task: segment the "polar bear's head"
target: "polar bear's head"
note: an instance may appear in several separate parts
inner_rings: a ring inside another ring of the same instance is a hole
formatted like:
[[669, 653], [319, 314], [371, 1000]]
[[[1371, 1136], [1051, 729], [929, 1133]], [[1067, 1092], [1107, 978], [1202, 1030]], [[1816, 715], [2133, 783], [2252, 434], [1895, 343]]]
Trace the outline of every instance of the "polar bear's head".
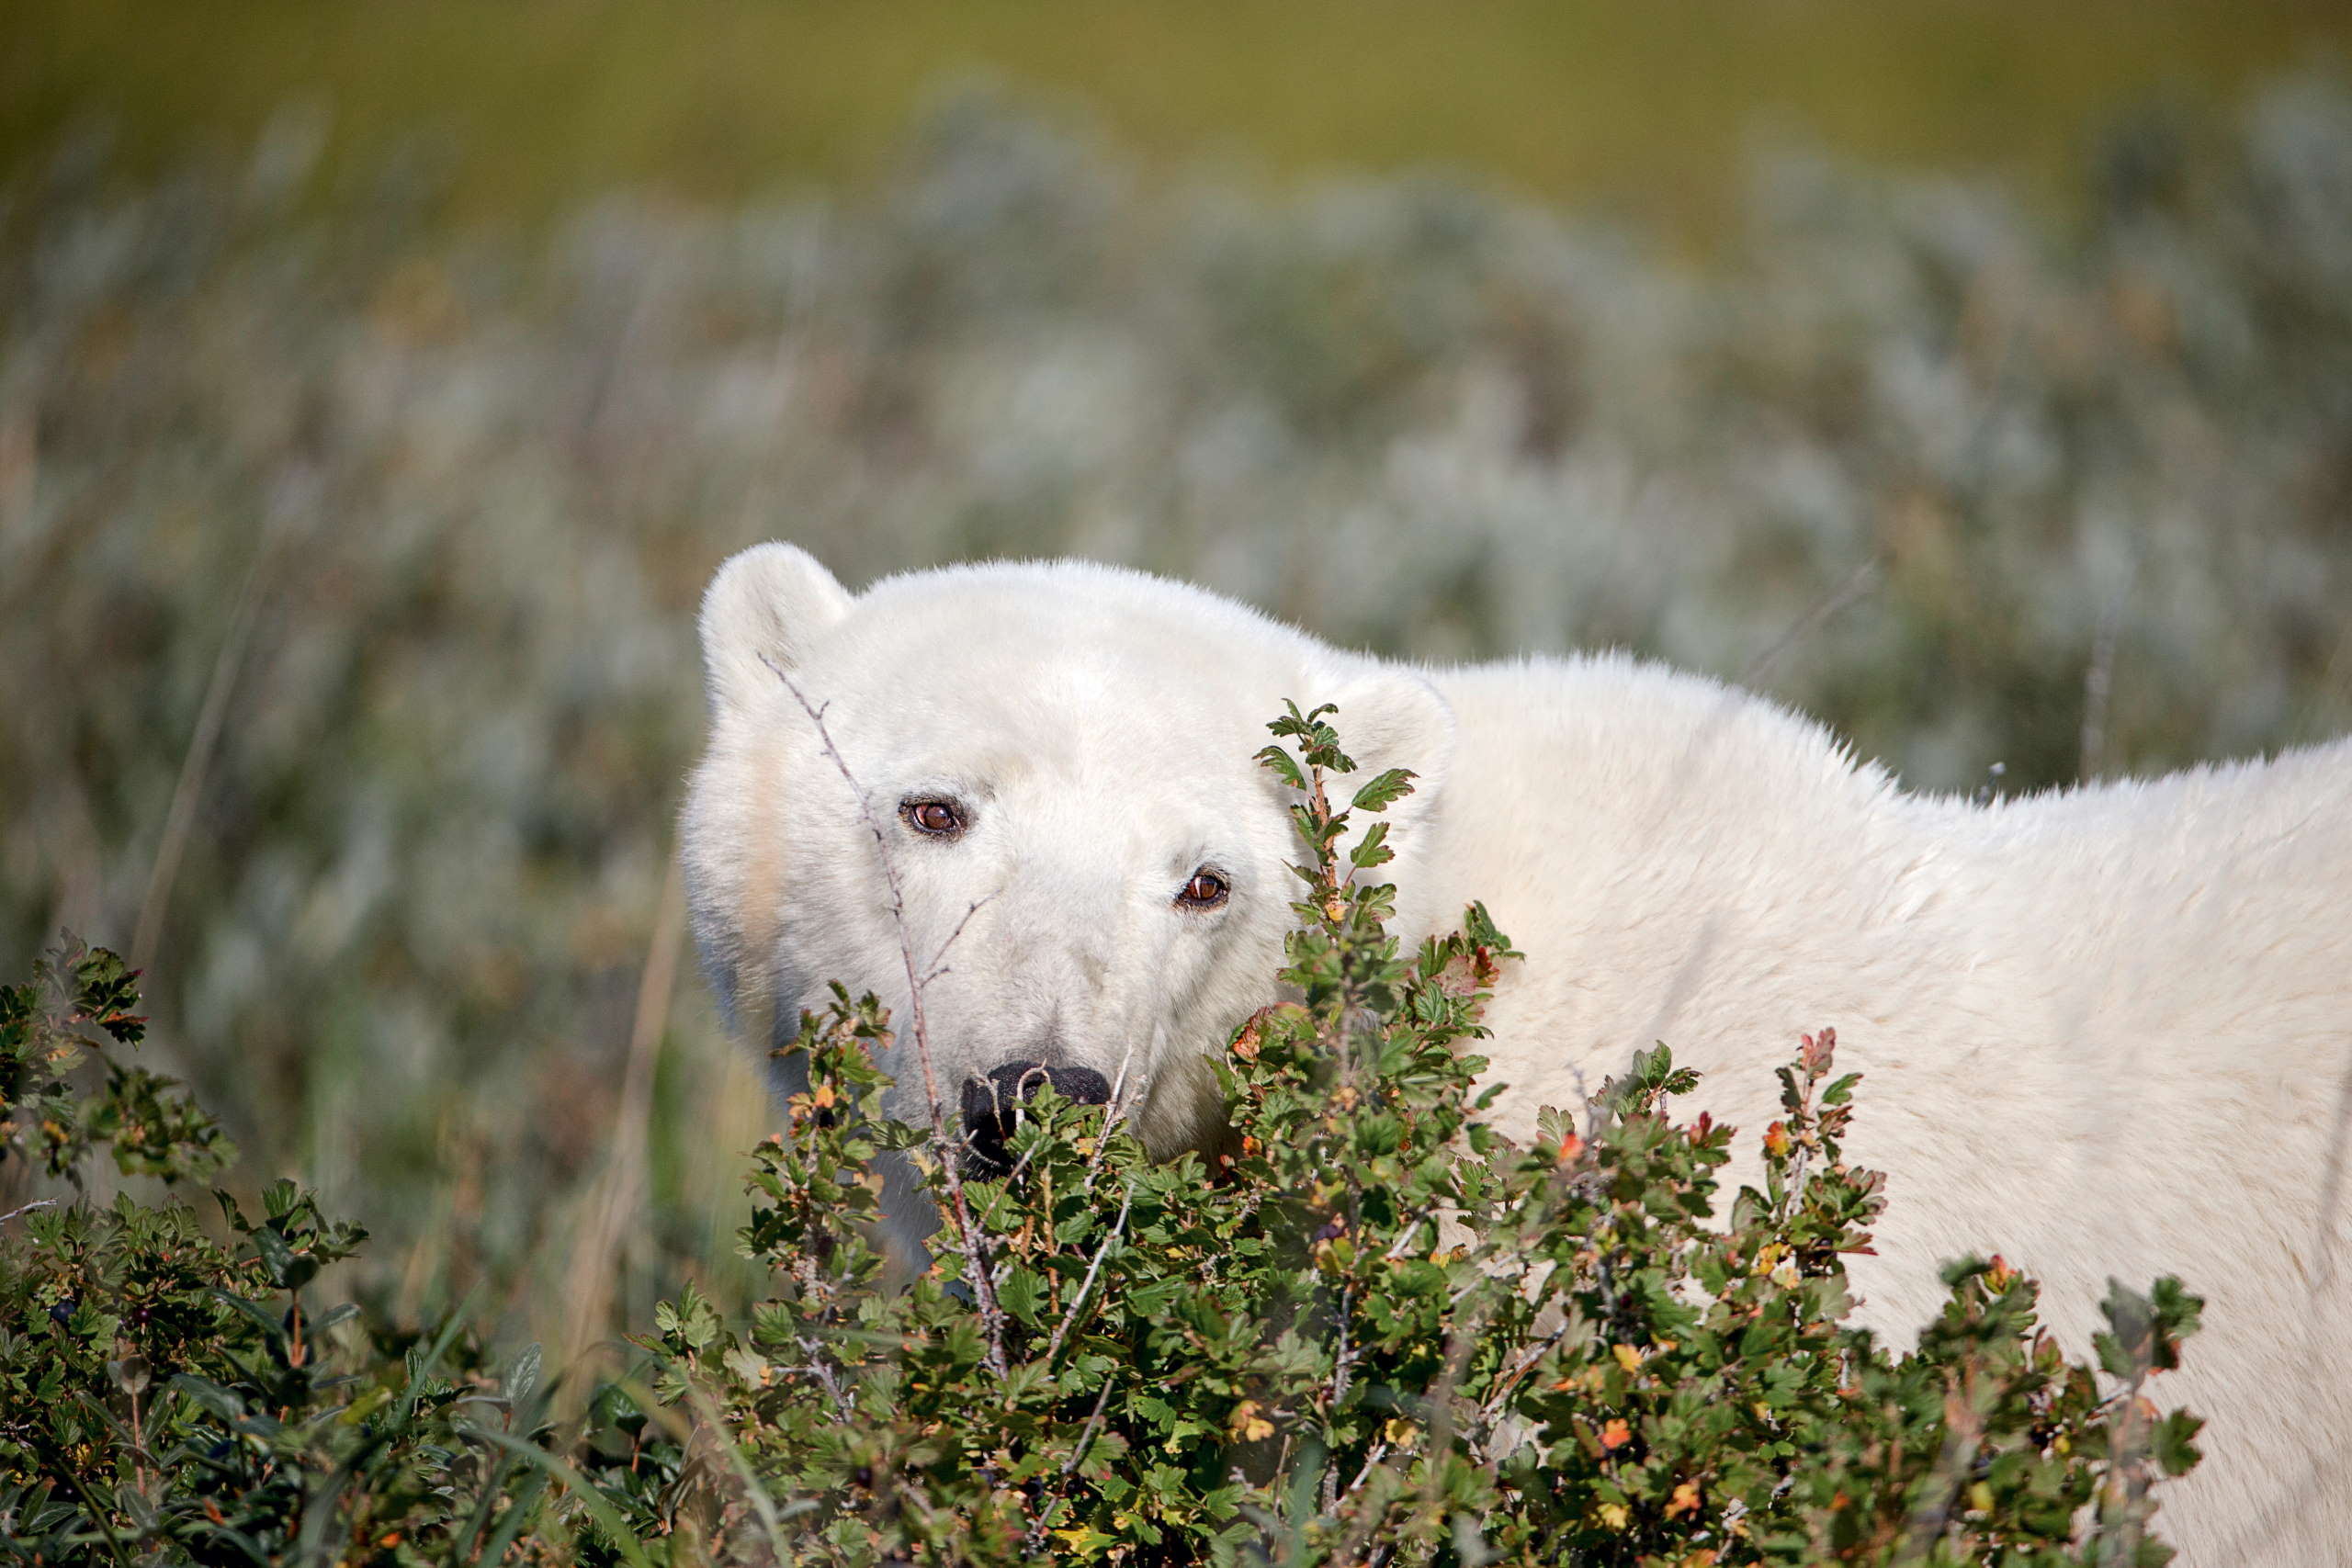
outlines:
[[683, 845], [694, 929], [706, 967], [733, 1023], [757, 1044], [787, 1038], [831, 980], [882, 997], [897, 1021], [890, 1114], [921, 1122], [930, 1111], [910, 1035], [910, 976], [920, 984], [934, 1094], [950, 1119], [1000, 1089], [1046, 1075], [1075, 1098], [1112, 1100], [1156, 1155], [1204, 1145], [1221, 1130], [1222, 1110], [1206, 1060], [1272, 991], [1297, 883], [1285, 867], [1298, 856], [1282, 785], [1253, 759], [1283, 700], [1338, 703], [1342, 741], [1365, 770], [1408, 764], [1423, 776], [1418, 792], [1391, 810], [1392, 841], [1406, 863], [1452, 742], [1447, 705], [1419, 675], [1333, 650], [1236, 604], [1144, 574], [1080, 563], [993, 564], [896, 576], [854, 597], [805, 551], [770, 543], [731, 558], [710, 586], [700, 619], [712, 728], [684, 811]]

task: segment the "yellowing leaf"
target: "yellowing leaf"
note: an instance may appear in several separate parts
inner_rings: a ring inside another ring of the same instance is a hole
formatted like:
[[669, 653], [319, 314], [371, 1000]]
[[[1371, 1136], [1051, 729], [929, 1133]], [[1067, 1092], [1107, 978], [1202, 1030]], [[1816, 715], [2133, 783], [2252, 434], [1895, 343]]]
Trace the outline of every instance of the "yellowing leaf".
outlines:
[[1090, 1560], [1100, 1555], [1105, 1548], [1116, 1543], [1116, 1539], [1087, 1526], [1079, 1526], [1048, 1530], [1048, 1534], [1061, 1541], [1068, 1550]]

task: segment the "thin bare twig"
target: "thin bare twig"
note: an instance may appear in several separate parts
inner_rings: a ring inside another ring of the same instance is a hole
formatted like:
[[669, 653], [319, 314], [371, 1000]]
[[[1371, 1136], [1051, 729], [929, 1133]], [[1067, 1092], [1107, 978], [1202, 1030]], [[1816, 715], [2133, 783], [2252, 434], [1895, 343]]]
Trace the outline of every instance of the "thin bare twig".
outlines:
[[299, 519], [314, 514], [321, 479], [310, 465], [296, 465], [276, 485], [261, 527], [254, 558], [248, 568], [216, 658], [174, 789], [154, 862], [133, 929], [130, 965], [135, 970], [146, 970], [153, 958], [182, 857], [194, 831], [197, 809], [226, 722], [228, 701], [244, 662], [261, 597], [284, 536]]
[[1530, 1348], [1498, 1379], [1495, 1390], [1481, 1405], [1482, 1413], [1491, 1416], [1499, 1413], [1501, 1407], [1515, 1393], [1519, 1382], [1546, 1354], [1565, 1338], [1566, 1331], [1565, 1325]]
[[33, 1211], [56, 1206], [57, 1200], [51, 1199], [40, 1199], [27, 1203], [17, 1208], [0, 1214], [0, 1223], [6, 1223]]
[[1390, 1450], [1390, 1445], [1385, 1440], [1374, 1443], [1357, 1474], [1340, 1492], [1342, 1496], [1352, 1496], [1364, 1485], [1375, 1470], [1379, 1468]]
[[[1404, 1257], [1424, 1224], [1435, 1225], [1435, 1221], [1425, 1218], [1416, 1218], [1406, 1225], [1384, 1255], [1384, 1260], [1394, 1262]], [[1433, 1231], [1433, 1245], [1436, 1238]]]
[[2079, 744], [2078, 782], [2091, 783], [2104, 775], [2107, 763], [2108, 724], [2113, 670], [2120, 628], [2120, 602], [2110, 602], [2097, 625], [2091, 656], [2086, 670], [2084, 708]]
[[210, 674], [170, 801], [156, 855], [136, 919], [130, 952], [130, 967], [144, 971], [152, 963], [183, 855], [194, 830], [196, 813], [225, 721], [228, 702], [250, 641], [268, 546], [267, 538], [247, 571]]
[[1108, 1147], [1113, 1126], [1123, 1117], [1127, 1108], [1124, 1097], [1129, 1068], [1134, 1058], [1135, 1042], [1131, 1032], [1127, 1038], [1109, 1094], [1102, 1128], [1086, 1165], [1085, 1190], [1091, 1198], [1095, 1175]]
[[1875, 555], [1866, 557], [1837, 588], [1809, 609], [1794, 622], [1776, 640], [1752, 659], [1741, 673], [1737, 685], [1754, 687], [1790, 649], [1805, 640], [1849, 605], [1877, 587], [1881, 562]]
[[[1063, 1462], [1059, 1475], [1065, 1479], [1073, 1473], [1080, 1462], [1100, 1424], [1115, 1380], [1106, 1373], [1102, 1382], [1097, 1397], [1077, 1441]], [[1041, 1514], [1034, 1517], [1026, 1532], [1026, 1541], [1033, 1555], [1043, 1554], [1047, 1517]]]
[[926, 985], [948, 973], [944, 961], [947, 953], [960, 937], [970, 921], [983, 907], [994, 900], [996, 895], [992, 893], [971, 902], [964, 915], [933, 955], [932, 964], [922, 978]]
[[1109, 1249], [1119, 1239], [1129, 1214], [1135, 1184], [1131, 1179], [1126, 1189], [1119, 1213], [1091, 1261], [1080, 1286], [1050, 1339], [1043, 1359], [1046, 1365], [1051, 1367], [1091, 1291]]
[[989, 1367], [1001, 1377], [1008, 1370], [1004, 1343], [1004, 1322], [982, 1245], [965, 1196], [959, 1167], [959, 1145], [947, 1133], [935, 1076], [923, 1003], [923, 982], [905, 910], [902, 885], [885, 829], [824, 723], [824, 708], [813, 703], [782, 666], [763, 653], [760, 657], [807, 715], [823, 749], [850, 790], [862, 821], [875, 840], [909, 989], [910, 1031], [921, 1069], [931, 1126], [933, 1152], [940, 1163], [959, 1246], [982, 1322]]
[[[1425, 1440], [1421, 1451], [1424, 1472], [1421, 1503], [1424, 1516], [1435, 1512], [1443, 1478], [1443, 1470], [1453, 1438], [1453, 1399], [1483, 1322], [1483, 1314], [1475, 1311], [1457, 1321], [1450, 1334], [1445, 1360], [1438, 1382], [1426, 1400]], [[1356, 1496], [1376, 1469], [1389, 1469], [1387, 1444], [1376, 1441], [1360, 1471], [1342, 1492], [1332, 1489], [1327, 1471], [1325, 1513], [1335, 1513], [1340, 1498]], [[1358, 1515], [1330, 1561], [1340, 1562], [1353, 1562], [1370, 1536], [1385, 1522], [1385, 1511]]]
[[1072, 1472], [1080, 1461], [1100, 1423], [1114, 1380], [1106, 1373], [1093, 1407], [1077, 1442], [1063, 1467], [1062, 1473], [1066, 1477]]

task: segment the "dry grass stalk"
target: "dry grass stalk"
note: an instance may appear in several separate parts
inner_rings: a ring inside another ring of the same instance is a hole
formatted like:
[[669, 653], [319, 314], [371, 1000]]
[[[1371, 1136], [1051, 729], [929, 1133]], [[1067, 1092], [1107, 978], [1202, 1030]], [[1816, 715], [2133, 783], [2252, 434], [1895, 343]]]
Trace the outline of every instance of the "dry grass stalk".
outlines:
[[673, 848], [670, 855], [639, 985], [609, 1156], [584, 1204], [565, 1278], [560, 1367], [577, 1368], [613, 1319], [618, 1259], [626, 1236], [644, 1209], [648, 1142], [655, 1072], [676, 979], [684, 920], [683, 870]]

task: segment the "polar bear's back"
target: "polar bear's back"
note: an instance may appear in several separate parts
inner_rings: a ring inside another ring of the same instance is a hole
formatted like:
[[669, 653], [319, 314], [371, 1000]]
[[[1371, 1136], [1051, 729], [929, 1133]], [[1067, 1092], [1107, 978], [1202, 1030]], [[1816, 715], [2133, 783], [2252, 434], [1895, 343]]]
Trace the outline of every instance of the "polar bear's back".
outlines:
[[[2029, 934], [2041, 952], [2004, 945], [1985, 1008], [2005, 993], [2026, 1003], [2010, 1051], [2041, 1055], [2041, 1133], [2026, 1149], [2061, 1212], [2025, 1258], [2044, 1279], [2052, 1319], [2078, 1344], [2095, 1324], [2091, 1305], [2110, 1272], [2138, 1286], [2158, 1272], [2175, 1272], [2207, 1300], [2205, 1321], [2167, 1394], [2213, 1419], [2182, 1523], [2186, 1563], [2338, 1561], [2352, 1516], [2352, 1209], [2346, 1179], [2352, 1141], [2352, 742], [2282, 755], [2007, 804], [1982, 817], [1990, 876], [1986, 931]], [[2209, 1535], [2206, 1520], [2251, 1517], [2267, 1523]]]
[[[1842, 1066], [1866, 1073], [1849, 1156], [1891, 1177], [1878, 1258], [1856, 1260], [1866, 1320], [1899, 1337], [1926, 1320], [1940, 1295], [1934, 1260], [1997, 1249], [2044, 1280], [2047, 1316], [2079, 1352], [2111, 1274], [2136, 1285], [2170, 1271], [2209, 1298], [2206, 1325], [2169, 1392], [2215, 1422], [2178, 1521], [2188, 1563], [2325, 1561], [2352, 1522], [2352, 742], [2172, 775], [1980, 805], [1905, 794], [1808, 720], [1713, 682], [1613, 658], [1534, 661], [1436, 674], [1460, 726], [1425, 871], [1399, 914], [1434, 928], [1479, 897], [1530, 959], [1488, 1013], [1505, 1132], [1523, 1132], [1540, 1104], [1569, 1105], [1655, 1040], [1708, 1076], [1695, 1101], [1753, 1134], [1778, 1113], [1772, 1073], [1804, 1029], [1837, 1027]], [[2221, 1520], [2266, 1519], [2254, 1537], [2230, 1538]]]

